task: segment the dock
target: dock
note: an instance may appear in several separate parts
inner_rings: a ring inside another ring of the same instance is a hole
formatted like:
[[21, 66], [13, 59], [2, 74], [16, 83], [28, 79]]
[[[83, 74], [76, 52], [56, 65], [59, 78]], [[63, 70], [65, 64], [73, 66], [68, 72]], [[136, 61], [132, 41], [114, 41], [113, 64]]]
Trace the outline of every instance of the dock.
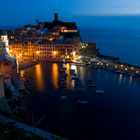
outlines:
[[108, 70], [123, 74], [125, 74], [136, 77], [140, 78], [140, 67], [133, 65], [117, 61], [115, 62], [110, 61], [106, 60], [100, 60], [100, 61], [92, 63], [91, 65], [94, 66]]
[[77, 61], [72, 63], [77, 66], [87, 67], [85, 68], [90, 68], [95, 67], [103, 69], [114, 72], [127, 75], [132, 76], [136, 78], [140, 78], [140, 67], [135, 65], [127, 64], [129, 63], [124, 63], [119, 60], [115, 60], [103, 59], [99, 57], [100, 58], [93, 58], [89, 61], [86, 60], [86, 62]]

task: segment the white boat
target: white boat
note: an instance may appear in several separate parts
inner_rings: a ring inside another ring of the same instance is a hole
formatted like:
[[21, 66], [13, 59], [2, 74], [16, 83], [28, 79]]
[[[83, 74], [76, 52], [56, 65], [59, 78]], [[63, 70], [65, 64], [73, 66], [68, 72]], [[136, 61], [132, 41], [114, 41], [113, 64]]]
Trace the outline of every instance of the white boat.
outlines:
[[84, 67], [88, 65], [90, 63], [82, 62], [77, 62], [77, 60], [74, 64], [74, 65], [79, 66], [84, 66]]
[[95, 93], [101, 95], [105, 94], [104, 93], [104, 91], [100, 89], [95, 90]]
[[62, 85], [66, 84], [66, 81], [58, 81], [59, 85]]
[[75, 73], [75, 69], [71, 69], [70, 72], [71, 74]]
[[89, 101], [82, 100], [78, 100], [78, 103], [83, 104], [87, 104], [88, 102]]
[[61, 68], [60, 71], [60, 73], [65, 73], [66, 71], [66, 69], [65, 68]]
[[63, 76], [62, 76], [58, 78], [58, 81], [65, 81], [67, 79]]
[[67, 98], [67, 96], [64, 96], [64, 95], [60, 97], [61, 99], [66, 100]]
[[74, 80], [79, 80], [78, 76], [71, 76], [71, 79]]
[[81, 81], [76, 81], [78, 82], [75, 81], [74, 85], [77, 92], [84, 92], [85, 91], [85, 87], [82, 85]]
[[121, 73], [121, 70], [115, 70], [117, 71], [113, 71], [117, 73]]
[[77, 77], [77, 73], [72, 73], [71, 76], [73, 76]]
[[96, 87], [96, 82], [94, 80], [90, 79], [87, 81], [87, 85], [89, 88]]
[[66, 84], [61, 84], [60, 83], [59, 88], [66, 88]]

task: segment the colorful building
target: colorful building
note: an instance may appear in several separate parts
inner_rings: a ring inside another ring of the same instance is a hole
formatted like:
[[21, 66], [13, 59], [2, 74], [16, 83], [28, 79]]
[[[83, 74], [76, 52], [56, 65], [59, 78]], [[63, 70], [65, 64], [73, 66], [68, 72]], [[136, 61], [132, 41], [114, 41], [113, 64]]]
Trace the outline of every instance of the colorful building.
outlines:
[[53, 22], [39, 22], [37, 19], [37, 25], [26, 25], [23, 27], [14, 31], [14, 32], [10, 34], [10, 39], [9, 50], [10, 54], [16, 57], [21, 61], [23, 61], [29, 59], [33, 59], [54, 60], [63, 60], [63, 59], [71, 61], [75, 59], [79, 54], [79, 48], [81, 41], [79, 30], [78, 30], [75, 22], [63, 22], [58, 19], [58, 14], [56, 14], [55, 13]]

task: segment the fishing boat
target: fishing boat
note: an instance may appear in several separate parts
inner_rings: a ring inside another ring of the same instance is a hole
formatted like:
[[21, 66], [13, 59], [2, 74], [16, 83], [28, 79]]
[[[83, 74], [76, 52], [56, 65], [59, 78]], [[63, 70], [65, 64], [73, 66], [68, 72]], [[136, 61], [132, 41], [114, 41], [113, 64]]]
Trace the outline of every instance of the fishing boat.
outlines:
[[96, 95], [104, 95], [104, 90], [98, 89], [96, 89], [95, 92]]
[[88, 101], [84, 100], [78, 100], [78, 103], [81, 104], [88, 104]]
[[93, 88], [96, 87], [96, 82], [94, 80], [90, 79], [87, 81], [87, 85], [89, 88]]

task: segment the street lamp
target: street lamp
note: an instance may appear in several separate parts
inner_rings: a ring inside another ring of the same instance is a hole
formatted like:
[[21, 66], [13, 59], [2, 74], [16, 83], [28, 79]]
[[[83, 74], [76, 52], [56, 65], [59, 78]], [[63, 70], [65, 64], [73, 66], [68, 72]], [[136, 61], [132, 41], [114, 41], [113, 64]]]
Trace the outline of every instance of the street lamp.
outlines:
[[138, 74], [139, 72], [137, 69], [136, 73]]
[[123, 65], [120, 66], [123, 67]]

